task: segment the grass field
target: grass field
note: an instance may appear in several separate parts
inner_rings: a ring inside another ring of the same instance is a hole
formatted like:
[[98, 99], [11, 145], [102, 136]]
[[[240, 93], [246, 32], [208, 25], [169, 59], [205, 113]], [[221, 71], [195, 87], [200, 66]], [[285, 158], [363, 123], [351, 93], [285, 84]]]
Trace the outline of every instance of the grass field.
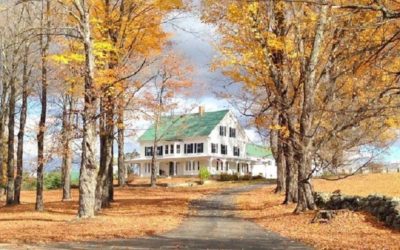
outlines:
[[[22, 191], [22, 204], [17, 206], [4, 207], [4, 201], [0, 201], [0, 243], [33, 243], [38, 242], [92, 240], [97, 239], [129, 238], [165, 232], [178, 226], [182, 220], [188, 213], [188, 205], [191, 200], [199, 198], [203, 195], [211, 193], [223, 188], [239, 185], [245, 185], [247, 182], [237, 183], [225, 183], [215, 182], [209, 185], [187, 188], [168, 188], [160, 187], [153, 189], [142, 186], [148, 183], [148, 179], [137, 179], [132, 183], [135, 187], [115, 188], [115, 201], [110, 209], [104, 209], [96, 218], [88, 220], [77, 220], [77, 205], [78, 190], [73, 189], [73, 201], [61, 202], [61, 190], [45, 191], [45, 212], [40, 213], [34, 211], [35, 191]], [[177, 179], [161, 179], [160, 183], [183, 181]]]
[[400, 197], [400, 173], [392, 173], [388, 174], [369, 174], [357, 175], [353, 176], [337, 181], [333, 181], [327, 180], [317, 179], [313, 181], [314, 187], [316, 191], [325, 192], [332, 192], [339, 189], [343, 194], [354, 195], [359, 195], [366, 196], [370, 194], [375, 194], [375, 193], [384, 195]]
[[[275, 194], [273, 187], [265, 187], [248, 193], [241, 194], [237, 199], [241, 216], [257, 223], [261, 226], [287, 237], [301, 241], [313, 246], [318, 249], [400, 249], [400, 232], [391, 230], [386, 227], [374, 217], [366, 213], [346, 211], [338, 215], [329, 224], [312, 224], [310, 223], [316, 212], [310, 212], [299, 215], [292, 214], [296, 205], [282, 205], [283, 196]], [[340, 189], [343, 194], [350, 194], [367, 195], [373, 193], [379, 193], [392, 196], [399, 196], [400, 186], [400, 174], [371, 174], [369, 175], [359, 175], [343, 180], [335, 182], [323, 180], [314, 180], [315, 190], [318, 191], [330, 192]]]

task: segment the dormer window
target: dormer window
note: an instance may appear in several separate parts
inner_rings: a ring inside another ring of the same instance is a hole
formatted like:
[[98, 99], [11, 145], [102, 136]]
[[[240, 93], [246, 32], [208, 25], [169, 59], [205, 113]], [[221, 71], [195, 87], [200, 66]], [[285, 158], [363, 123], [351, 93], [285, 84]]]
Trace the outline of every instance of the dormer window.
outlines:
[[165, 145], [165, 153], [166, 155], [169, 154], [169, 145]]
[[170, 146], [170, 154], [174, 154], [174, 146], [172, 143]]
[[220, 126], [220, 136], [226, 136], [226, 126]]
[[234, 128], [229, 128], [229, 137], [235, 138], [236, 136], [236, 129]]

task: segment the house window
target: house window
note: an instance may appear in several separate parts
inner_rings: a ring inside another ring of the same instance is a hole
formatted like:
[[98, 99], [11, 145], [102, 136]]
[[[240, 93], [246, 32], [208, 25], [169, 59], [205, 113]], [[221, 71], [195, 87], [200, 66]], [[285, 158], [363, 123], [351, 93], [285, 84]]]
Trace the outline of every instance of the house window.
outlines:
[[179, 144], [175, 146], [177, 147], [176, 148], [177, 154], [180, 154], [181, 145]]
[[218, 153], [218, 144], [211, 143], [211, 152], [214, 153]]
[[174, 146], [172, 143], [170, 146], [170, 154], [174, 154]]
[[226, 136], [226, 126], [220, 126], [220, 136]]
[[240, 151], [239, 147], [235, 147], [234, 145], [233, 150], [233, 155], [236, 156], [240, 156]]
[[185, 154], [192, 154], [193, 152], [193, 144], [185, 144], [185, 148], [184, 151], [185, 149]]
[[153, 147], [145, 147], [145, 156], [152, 156], [153, 154]]
[[236, 129], [234, 128], [229, 128], [229, 136], [233, 138], [237, 137], [236, 136]]
[[217, 161], [216, 169], [218, 172], [219, 168], [219, 161]]
[[204, 144], [202, 143], [197, 143], [196, 145], [195, 143], [195, 148], [196, 146], [195, 151], [197, 153], [203, 153]]
[[163, 146], [158, 146], [157, 149], [157, 155], [162, 156], [163, 154]]
[[198, 160], [197, 165], [197, 170], [200, 170], [200, 162]]
[[222, 144], [221, 145], [221, 154], [226, 155], [227, 155], [227, 146]]
[[167, 155], [169, 152], [169, 145], [165, 145], [165, 154]]

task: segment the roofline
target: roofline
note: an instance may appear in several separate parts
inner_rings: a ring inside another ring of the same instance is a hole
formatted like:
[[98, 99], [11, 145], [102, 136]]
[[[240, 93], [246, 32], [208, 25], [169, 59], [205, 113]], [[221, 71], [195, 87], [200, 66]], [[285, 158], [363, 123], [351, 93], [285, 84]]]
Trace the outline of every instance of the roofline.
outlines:
[[[175, 117], [180, 119], [186, 116], [199, 114], [198, 112], [196, 113], [191, 113], [179, 115], [163, 116], [161, 117], [164, 118], [173, 118]], [[205, 112], [203, 113], [214, 113], [226, 111], [225, 115], [222, 117], [220, 121], [225, 118], [227, 114], [231, 113], [231, 110], [229, 109], [223, 109], [221, 110]], [[143, 134], [137, 139], [138, 142], [142, 142], [155, 141], [153, 140], [144, 140], [140, 139], [148, 130], [152, 128], [153, 124], [151, 126], [147, 128]], [[211, 130], [212, 131], [217, 127], [219, 123], [215, 125]], [[208, 137], [211, 133], [211, 131], [210, 134], [202, 137]], [[187, 138], [195, 138], [193, 137], [184, 137]], [[167, 141], [165, 140], [158, 140], [161, 141]], [[175, 140], [170, 140], [173, 141], [177, 141]], [[201, 138], [200, 136], [199, 138]]]

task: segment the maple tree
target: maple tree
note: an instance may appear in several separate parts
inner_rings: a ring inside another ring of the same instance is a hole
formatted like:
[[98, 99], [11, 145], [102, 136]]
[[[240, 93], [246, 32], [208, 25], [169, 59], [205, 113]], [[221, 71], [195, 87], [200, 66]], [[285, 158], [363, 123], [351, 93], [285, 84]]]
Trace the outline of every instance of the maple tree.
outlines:
[[[396, 31], [391, 25], [379, 23], [379, 16], [375, 13], [350, 13], [346, 8], [337, 8], [327, 1], [304, 2], [278, 1], [220, 1], [204, 0], [204, 20], [215, 24], [222, 37], [219, 47], [222, 57], [215, 62], [214, 68], [221, 68], [226, 76], [241, 84], [252, 100], [251, 107], [246, 107], [255, 118], [255, 122], [258, 126], [271, 131], [271, 140], [275, 146], [273, 151], [278, 165], [279, 186], [277, 190], [286, 190], [285, 202], [297, 202], [296, 212], [316, 208], [312, 195], [311, 177], [320, 165], [319, 157], [324, 159], [325, 167], [340, 164], [339, 156], [355, 148], [371, 146], [381, 146], [394, 139], [387, 121], [398, 112], [398, 96], [384, 94], [396, 87], [396, 75], [389, 73], [389, 67], [396, 67], [394, 55], [398, 52], [394, 37]], [[283, 151], [285, 161], [281, 160]]]
[[[52, 56], [53, 60], [62, 64], [75, 64], [87, 69], [82, 71], [84, 76], [85, 88], [83, 92], [85, 99], [83, 121], [82, 169], [87, 168], [87, 173], [81, 170], [81, 188], [86, 187], [81, 193], [87, 193], [87, 198], [83, 197], [81, 207], [88, 207], [81, 213], [81, 217], [90, 217], [95, 214], [91, 210], [92, 204], [96, 211], [108, 206], [113, 197], [113, 152], [114, 130], [118, 129], [118, 152], [119, 184], [124, 185], [125, 181], [123, 152], [124, 124], [124, 110], [130, 99], [124, 100], [131, 93], [136, 93], [149, 81], [142, 81], [137, 75], [151, 64], [153, 58], [162, 52], [168, 36], [161, 26], [165, 16], [171, 11], [182, 7], [182, 1], [133, 1], [75, 1], [61, 4], [70, 16], [66, 21], [77, 31], [73, 35], [76, 45], [72, 52], [68, 47], [64, 47], [64, 52]], [[96, 165], [94, 139], [96, 135], [96, 121], [98, 117], [100, 122], [100, 165], [97, 171]], [[99, 104], [101, 114], [97, 117], [96, 110]], [[91, 164], [84, 166], [87, 159]], [[83, 200], [91, 200], [85, 205]], [[95, 202], [91, 199], [95, 193]], [[117, 116], [117, 125], [114, 121]], [[85, 144], [85, 140], [91, 141]], [[87, 72], [91, 72], [90, 77]]]

